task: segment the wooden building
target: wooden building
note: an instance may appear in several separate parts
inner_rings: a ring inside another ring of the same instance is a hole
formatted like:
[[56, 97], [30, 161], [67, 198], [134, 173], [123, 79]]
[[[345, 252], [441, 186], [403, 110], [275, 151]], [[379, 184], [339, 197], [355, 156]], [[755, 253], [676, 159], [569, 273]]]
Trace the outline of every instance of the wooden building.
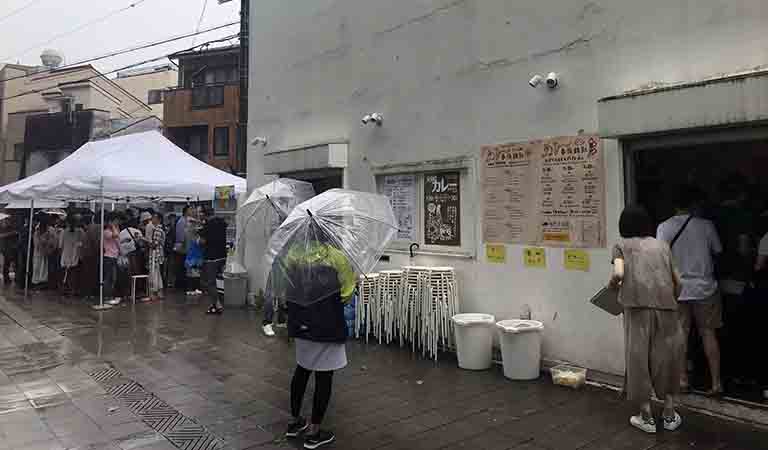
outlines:
[[170, 58], [178, 62], [179, 70], [178, 87], [166, 90], [164, 94], [164, 121], [167, 137], [192, 155], [220, 169], [235, 172], [244, 172], [245, 161], [238, 161], [237, 154], [239, 101], [239, 46], [234, 46], [174, 54]]

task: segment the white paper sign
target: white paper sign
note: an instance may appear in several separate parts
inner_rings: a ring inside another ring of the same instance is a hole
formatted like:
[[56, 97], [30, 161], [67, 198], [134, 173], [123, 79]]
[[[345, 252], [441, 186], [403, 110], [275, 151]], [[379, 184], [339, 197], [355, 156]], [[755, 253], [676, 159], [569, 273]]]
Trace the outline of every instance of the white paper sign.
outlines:
[[383, 177], [379, 187], [380, 193], [388, 197], [392, 206], [399, 228], [397, 239], [401, 240], [416, 241], [418, 237], [417, 234], [417, 180], [415, 175], [388, 175]]

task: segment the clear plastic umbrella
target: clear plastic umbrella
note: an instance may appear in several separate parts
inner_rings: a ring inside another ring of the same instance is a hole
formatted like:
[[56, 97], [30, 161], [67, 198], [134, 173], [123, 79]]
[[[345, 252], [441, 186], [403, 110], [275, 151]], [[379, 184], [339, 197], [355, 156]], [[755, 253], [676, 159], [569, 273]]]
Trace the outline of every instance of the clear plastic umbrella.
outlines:
[[272, 236], [267, 251], [267, 295], [271, 298], [278, 297], [300, 305], [307, 306], [334, 296], [339, 296], [346, 301], [354, 292], [358, 275], [370, 272], [376, 265], [383, 251], [397, 233], [397, 223], [391, 205], [387, 197], [370, 193], [333, 189], [317, 196], [297, 206]]
[[238, 215], [244, 230], [243, 234], [251, 238], [268, 240], [272, 234], [288, 216], [295, 206], [310, 199], [316, 195], [312, 183], [286, 178], [279, 178], [254, 190], [238, 210]]

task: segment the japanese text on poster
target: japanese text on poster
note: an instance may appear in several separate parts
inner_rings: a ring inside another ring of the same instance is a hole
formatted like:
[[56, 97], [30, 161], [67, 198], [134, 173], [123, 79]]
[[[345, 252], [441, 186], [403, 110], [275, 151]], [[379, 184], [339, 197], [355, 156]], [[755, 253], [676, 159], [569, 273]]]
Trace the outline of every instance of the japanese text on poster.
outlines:
[[442, 172], [440, 173], [431, 173], [424, 176], [424, 195], [425, 201], [424, 216], [425, 232], [424, 241], [426, 245], [461, 246], [460, 231], [460, 172]]
[[483, 215], [483, 238], [485, 242], [528, 243], [535, 242], [537, 235], [532, 211], [535, 205], [534, 192], [535, 185], [534, 158], [533, 144], [526, 143], [522, 144], [509, 144], [482, 147], [481, 168]]
[[532, 268], [546, 268], [547, 263], [546, 260], [546, 250], [543, 248], [525, 248], [523, 251], [523, 263], [525, 267]]
[[539, 183], [539, 200], [540, 242], [548, 245], [584, 248], [599, 248], [605, 246], [604, 169], [602, 143], [598, 136], [558, 137], [541, 143], [540, 152]]
[[605, 246], [605, 179], [602, 142], [598, 136], [563, 137], [520, 144], [509, 144], [482, 147], [481, 180], [483, 196], [483, 241], [498, 243], [517, 243], [578, 248], [600, 248]]
[[506, 246], [502, 244], [486, 244], [486, 256], [489, 263], [500, 264], [505, 264], [507, 256], [506, 253]]
[[392, 206], [398, 225], [398, 229], [397, 239], [407, 240], [412, 242], [417, 240], [417, 179], [416, 175], [389, 175], [384, 176], [379, 187], [380, 193], [388, 197]]

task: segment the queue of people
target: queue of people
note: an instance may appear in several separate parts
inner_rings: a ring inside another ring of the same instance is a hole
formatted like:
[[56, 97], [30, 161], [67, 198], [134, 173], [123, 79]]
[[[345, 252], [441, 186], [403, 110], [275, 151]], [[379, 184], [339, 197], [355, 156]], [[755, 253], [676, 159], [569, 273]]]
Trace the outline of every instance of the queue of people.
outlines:
[[74, 212], [68, 215], [39, 213], [35, 216], [32, 228], [32, 249], [28, 275], [25, 271], [29, 223], [21, 216], [13, 216], [0, 223], [0, 249], [3, 255], [3, 282], [9, 283], [13, 272], [18, 288], [25, 288], [27, 274], [31, 289], [56, 291], [65, 296], [80, 296], [93, 303], [99, 298], [100, 257], [103, 257], [104, 271], [103, 290], [105, 303], [116, 306], [132, 294], [134, 276], [147, 275], [136, 279], [136, 292], [142, 302], [163, 300], [165, 288], [175, 287], [189, 296], [202, 295], [200, 277], [210, 299], [213, 312], [219, 313], [223, 310], [216, 287], [216, 278], [223, 268], [227, 254], [226, 233], [228, 224], [207, 210], [186, 206], [181, 217], [177, 219], [175, 213], [165, 217], [159, 212], [147, 210], [136, 213], [133, 209], [106, 213], [102, 228], [99, 215], [88, 211], [84, 214]]
[[[675, 396], [692, 391], [691, 371], [694, 367], [691, 346], [701, 344], [707, 369], [699, 372], [708, 374], [708, 387], [704, 391], [705, 396], [723, 396], [726, 387], [723, 374], [727, 369], [731, 377], [749, 375], [748, 361], [736, 361], [744, 355], [737, 350], [750, 343], [750, 315], [762, 317], [754, 308], [762, 308], [760, 300], [765, 297], [768, 268], [768, 233], [758, 243], [757, 222], [749, 210], [743, 183], [731, 180], [722, 185], [723, 201], [715, 207], [708, 206], [706, 193], [694, 187], [679, 189], [674, 215], [660, 224], [654, 232], [652, 220], [644, 208], [633, 206], [627, 207], [620, 217], [620, 240], [613, 252], [613, 273], [610, 284], [619, 289], [619, 301], [624, 309], [626, 360], [625, 391], [629, 400], [638, 402], [641, 413], [629, 419], [632, 425], [649, 433], [657, 432], [656, 420], [651, 412], [650, 400], [653, 393], [666, 403], [661, 415], [662, 426], [668, 430], [678, 429], [683, 420], [675, 409]], [[752, 375], [759, 384], [760, 371], [752, 365]]]

